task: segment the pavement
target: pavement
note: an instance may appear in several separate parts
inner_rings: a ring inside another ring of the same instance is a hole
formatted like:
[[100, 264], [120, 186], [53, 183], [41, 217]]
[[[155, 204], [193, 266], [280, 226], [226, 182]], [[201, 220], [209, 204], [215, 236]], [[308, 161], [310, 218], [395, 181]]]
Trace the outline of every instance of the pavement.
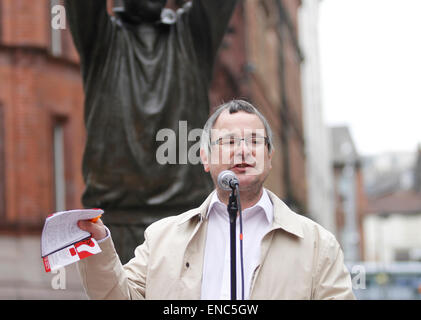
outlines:
[[81, 284], [80, 278], [76, 268], [76, 264], [70, 265], [55, 273], [46, 273], [42, 261], [40, 251], [40, 242], [41, 236], [33, 235], [20, 236], [0, 235], [0, 300], [7, 300], [86, 300], [87, 297]]

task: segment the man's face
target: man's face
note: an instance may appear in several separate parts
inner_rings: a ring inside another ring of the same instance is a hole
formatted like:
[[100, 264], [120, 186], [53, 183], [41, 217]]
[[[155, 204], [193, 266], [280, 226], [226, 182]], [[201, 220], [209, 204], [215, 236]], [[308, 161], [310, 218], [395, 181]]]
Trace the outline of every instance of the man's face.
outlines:
[[230, 114], [228, 110], [224, 110], [220, 115], [216, 121], [211, 132], [211, 151], [208, 155], [201, 149], [201, 158], [206, 172], [210, 172], [212, 178], [216, 186], [219, 173], [225, 170], [230, 170], [235, 173], [239, 181], [240, 191], [252, 190], [259, 191], [268, 175], [271, 168], [271, 163], [272, 153], [269, 155], [267, 144], [263, 141], [266, 136], [266, 132], [263, 123], [257, 115], [248, 113], [241, 111], [236, 113]]
[[145, 18], [148, 20], [155, 20], [159, 19], [162, 9], [165, 7], [167, 0], [123, 0], [126, 13], [130, 15]]

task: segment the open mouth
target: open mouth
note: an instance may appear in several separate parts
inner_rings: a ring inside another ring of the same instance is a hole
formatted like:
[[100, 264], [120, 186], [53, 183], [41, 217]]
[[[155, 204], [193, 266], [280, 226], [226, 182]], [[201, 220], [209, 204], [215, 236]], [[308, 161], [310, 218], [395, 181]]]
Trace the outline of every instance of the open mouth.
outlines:
[[236, 168], [241, 169], [250, 167], [254, 167], [253, 165], [245, 163], [239, 163], [241, 164], [237, 164], [232, 167], [234, 169]]

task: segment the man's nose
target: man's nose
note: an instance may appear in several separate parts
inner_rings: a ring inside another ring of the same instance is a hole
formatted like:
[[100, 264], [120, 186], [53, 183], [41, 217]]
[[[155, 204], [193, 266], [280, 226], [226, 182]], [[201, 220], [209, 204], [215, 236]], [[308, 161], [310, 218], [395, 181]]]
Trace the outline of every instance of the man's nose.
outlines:
[[235, 151], [236, 155], [240, 155], [246, 156], [250, 154], [251, 154], [251, 147], [247, 144], [245, 139], [240, 139], [235, 145]]

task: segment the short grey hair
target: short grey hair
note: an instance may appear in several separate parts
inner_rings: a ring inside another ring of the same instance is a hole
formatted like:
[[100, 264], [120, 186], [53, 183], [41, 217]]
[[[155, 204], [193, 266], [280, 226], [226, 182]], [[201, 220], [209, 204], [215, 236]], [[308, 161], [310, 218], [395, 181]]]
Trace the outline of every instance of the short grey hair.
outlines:
[[214, 126], [215, 122], [223, 111], [228, 110], [230, 114], [236, 113], [242, 111], [251, 114], [257, 115], [262, 122], [264, 126], [268, 140], [268, 150], [270, 154], [274, 150], [273, 141], [273, 136], [272, 131], [268, 122], [264, 116], [250, 103], [246, 101], [242, 100], [233, 100], [219, 106], [213, 114], [209, 118], [205, 124], [202, 134], [201, 139], [201, 147], [206, 153], [206, 155], [209, 155], [211, 150], [211, 131]]

